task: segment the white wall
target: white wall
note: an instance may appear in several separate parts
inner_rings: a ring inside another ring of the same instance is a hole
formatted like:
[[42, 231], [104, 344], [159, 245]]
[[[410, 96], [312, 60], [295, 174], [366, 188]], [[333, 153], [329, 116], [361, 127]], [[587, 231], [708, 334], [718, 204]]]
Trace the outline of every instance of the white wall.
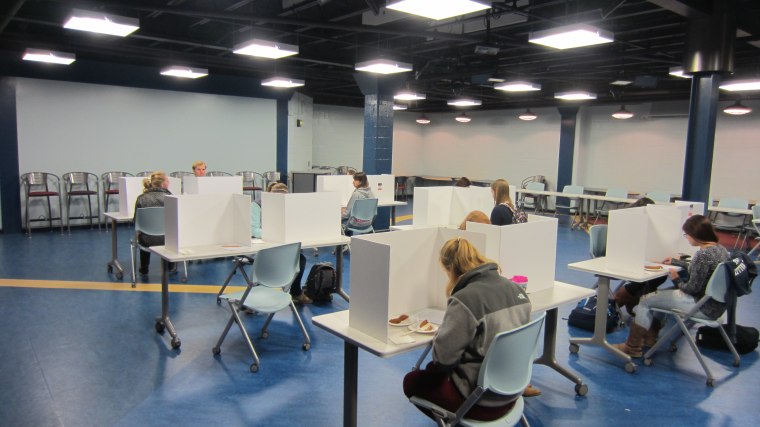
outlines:
[[167, 172], [191, 169], [192, 162], [199, 159], [206, 161], [209, 170], [220, 170], [232, 173], [243, 170], [264, 171], [276, 169], [276, 101], [272, 100], [166, 91], [20, 78], [17, 82], [17, 111], [20, 172], [43, 171], [58, 174], [80, 170], [100, 174], [107, 171], [123, 171], [132, 172], [162, 170]]
[[324, 105], [314, 105], [314, 116], [312, 165], [323, 166], [350, 166], [361, 170], [363, 163], [363, 152], [364, 120], [362, 108], [341, 107]]
[[[313, 130], [314, 126], [313, 113], [313, 102], [312, 98], [296, 92], [288, 103], [288, 171], [307, 171], [311, 169], [313, 153]], [[300, 120], [302, 126], [297, 126]]]

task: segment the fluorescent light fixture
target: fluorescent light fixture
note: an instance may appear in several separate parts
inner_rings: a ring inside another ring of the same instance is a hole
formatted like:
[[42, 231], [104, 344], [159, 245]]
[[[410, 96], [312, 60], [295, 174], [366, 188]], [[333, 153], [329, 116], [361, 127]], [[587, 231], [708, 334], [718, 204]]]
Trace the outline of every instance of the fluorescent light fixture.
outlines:
[[519, 119], [525, 121], [531, 121], [537, 119], [538, 116], [529, 109], [526, 109], [526, 111], [518, 116]]
[[162, 69], [160, 73], [161, 75], [172, 76], [182, 78], [187, 78], [194, 79], [207, 76], [209, 71], [207, 69], [187, 67], [181, 66], [173, 66]]
[[524, 81], [511, 81], [498, 84], [494, 85], [494, 89], [512, 92], [537, 91], [541, 90], [541, 86], [542, 85]]
[[464, 113], [462, 113], [462, 114], [455, 117], [455, 119], [457, 122], [464, 123], [469, 123], [471, 120], [471, 118]]
[[629, 85], [633, 83], [633, 81], [621, 79], [617, 80], [616, 80], [610, 83], [610, 85], [621, 86], [625, 86]]
[[744, 115], [752, 112], [752, 109], [741, 104], [741, 102], [737, 100], [734, 104], [723, 109], [724, 113], [732, 115]]
[[71, 53], [53, 51], [27, 48], [22, 58], [24, 60], [40, 62], [68, 65], [75, 61], [75, 55]]
[[253, 39], [237, 45], [233, 48], [233, 53], [273, 59], [277, 59], [298, 54], [298, 46], [277, 42], [259, 39]]
[[401, 0], [385, 6], [390, 9], [420, 16], [436, 20], [439, 20], [461, 15], [475, 12], [491, 8], [490, 1], [488, 5], [481, 2], [469, 0]]
[[402, 101], [407, 101], [422, 100], [426, 99], [426, 95], [422, 93], [418, 93], [410, 91], [403, 91], [394, 95], [394, 99]]
[[366, 61], [355, 64], [355, 70], [379, 74], [391, 74], [412, 71], [413, 68], [411, 64], [385, 59], [376, 59], [374, 60]]
[[683, 67], [671, 67], [669, 70], [669, 75], [682, 78], [687, 78], [689, 79], [693, 77], [690, 75], [684, 74], [684, 70]]
[[747, 79], [745, 80], [737, 80], [727, 81], [720, 85], [720, 89], [731, 91], [755, 91], [760, 90], [760, 79]]
[[124, 37], [139, 29], [139, 20], [134, 18], [127, 17], [77, 9], [73, 9], [69, 18], [64, 24], [64, 28], [112, 35]]
[[504, 79], [496, 77], [489, 77], [487, 80], [488, 82], [493, 83], [500, 83], [505, 81]]
[[633, 113], [627, 110], [626, 110], [624, 105], [621, 105], [621, 109], [617, 111], [612, 114], [612, 117], [618, 119], [628, 119], [633, 117], [634, 115]]
[[529, 37], [529, 42], [539, 44], [558, 49], [566, 49], [608, 43], [614, 41], [614, 37], [612, 33], [586, 24], [575, 24], [531, 33]]
[[395, 104], [394, 102], [393, 109], [394, 110], [398, 111], [405, 110], [408, 108], [406, 105], [400, 104]]
[[447, 103], [450, 106], [456, 106], [460, 107], [469, 106], [478, 106], [482, 104], [483, 101], [469, 98], [459, 98], [457, 99], [448, 100]]
[[261, 85], [266, 86], [280, 88], [289, 88], [300, 87], [306, 85], [304, 80], [276, 76], [261, 81]]
[[568, 91], [564, 92], [559, 92], [555, 93], [554, 98], [558, 99], [567, 100], [588, 100], [597, 98], [597, 94], [584, 91]]
[[416, 120], [417, 123], [420, 124], [430, 124], [431, 122], [431, 121], [426, 115], [422, 114]]

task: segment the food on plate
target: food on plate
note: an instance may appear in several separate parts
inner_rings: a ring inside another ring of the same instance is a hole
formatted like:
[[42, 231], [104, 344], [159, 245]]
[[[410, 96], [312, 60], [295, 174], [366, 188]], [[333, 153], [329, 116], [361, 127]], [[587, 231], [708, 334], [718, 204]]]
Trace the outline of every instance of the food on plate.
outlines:
[[425, 326], [429, 325], [429, 324], [428, 320], [423, 320], [419, 323], [418, 328], [421, 329], [425, 327]]
[[654, 271], [658, 271], [663, 269], [663, 266], [661, 265], [646, 265], [644, 268], [647, 270]]
[[434, 326], [431, 324], [429, 323], [425, 325], [420, 325], [419, 329], [418, 330], [422, 332], [430, 332], [434, 330]]
[[408, 319], [410, 317], [406, 314], [402, 314], [397, 317], [393, 318], [389, 320], [389, 323], [394, 324], [399, 324], [404, 321]]

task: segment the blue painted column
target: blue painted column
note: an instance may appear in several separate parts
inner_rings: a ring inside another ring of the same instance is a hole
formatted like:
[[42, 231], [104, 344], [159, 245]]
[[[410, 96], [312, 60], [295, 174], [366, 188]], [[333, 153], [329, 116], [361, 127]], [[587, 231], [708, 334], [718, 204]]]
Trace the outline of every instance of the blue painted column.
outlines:
[[573, 170], [575, 134], [577, 118], [577, 114], [579, 110], [579, 106], [572, 106], [568, 107], [558, 107], [561, 116], [560, 131], [560, 138], [558, 164], [557, 182], [556, 191], [562, 191], [565, 185], [571, 185], [573, 178]]
[[[356, 73], [354, 77], [365, 97], [364, 116], [363, 161], [362, 169], [366, 174], [392, 174], [393, 122], [393, 96], [405, 81], [406, 77], [402, 75], [391, 75], [379, 76], [363, 73]], [[380, 208], [373, 227], [378, 230], [387, 230], [390, 225], [390, 208]], [[394, 191], [393, 187], [381, 191]], [[377, 192], [378, 188], [372, 188], [373, 192]]]
[[288, 172], [288, 107], [289, 99], [277, 98], [276, 121], [276, 169], [280, 174], [280, 178], [282, 182], [287, 184]]
[[716, 122], [719, 96], [720, 75], [716, 74], [705, 74], [703, 75], [694, 75], [692, 81], [684, 169], [682, 193], [682, 198], [686, 200], [707, 203], [709, 197]]
[[18, 233], [22, 231], [20, 192], [18, 145], [15, 83], [13, 78], [5, 77], [0, 79], [0, 203], [2, 211], [2, 227], [4, 233]]

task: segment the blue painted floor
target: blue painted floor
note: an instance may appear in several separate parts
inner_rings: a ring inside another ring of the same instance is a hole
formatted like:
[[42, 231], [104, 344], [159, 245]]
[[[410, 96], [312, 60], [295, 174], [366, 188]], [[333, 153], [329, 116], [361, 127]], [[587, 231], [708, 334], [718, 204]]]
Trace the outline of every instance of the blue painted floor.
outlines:
[[[160, 313], [160, 293], [98, 290], [38, 289], [0, 286], [0, 426], [141, 426], [145, 425], [230, 426], [339, 426], [342, 422], [343, 341], [311, 325], [311, 316], [349, 308], [339, 297], [332, 304], [304, 306], [301, 311], [312, 339], [312, 351], [301, 351], [302, 338], [289, 313], [278, 314], [270, 329], [270, 339], [254, 339], [262, 364], [259, 373], [249, 373], [250, 358], [237, 329], [232, 328], [218, 358], [210, 353], [229, 316], [211, 294], [173, 293], [170, 313], [183, 341], [180, 351], [171, 350], [167, 337], [154, 332], [154, 317]], [[627, 374], [619, 361], [599, 349], [582, 347], [578, 356], [568, 353], [567, 337], [591, 335], [565, 325], [571, 306], [561, 307], [557, 359], [581, 376], [589, 388], [588, 396], [576, 397], [572, 383], [542, 365], [535, 368], [533, 382], [544, 394], [527, 400], [526, 415], [533, 426], [756, 426], [760, 368], [757, 352], [742, 356], [742, 367], [734, 369], [729, 353], [706, 351], [707, 361], [716, 376], [716, 388], [706, 387], [703, 372], [686, 344], [676, 353], [659, 353], [652, 367], [640, 366], [636, 374]], [[0, 235], [0, 279], [15, 279], [117, 282], [105, 269], [110, 256], [110, 233], [78, 228], [70, 235], [36, 230], [30, 240], [22, 235]], [[417, 353], [382, 360], [360, 351], [359, 426], [433, 426], [402, 396], [401, 380], [417, 359]], [[590, 288], [595, 281], [591, 275], [567, 270], [567, 263], [588, 258], [588, 234], [561, 226], [558, 238], [557, 279]], [[189, 264], [189, 284], [221, 284], [232, 265], [229, 259]], [[760, 291], [740, 299], [738, 323], [757, 326], [760, 322]], [[119, 227], [120, 259], [128, 265], [129, 228]], [[306, 250], [310, 263], [335, 259], [326, 249], [315, 258]], [[154, 259], [149, 281], [159, 283], [159, 263]], [[248, 316], [249, 331], [262, 324], [263, 316]], [[622, 342], [627, 330], [611, 333], [610, 342]], [[344, 279], [348, 282], [351, 256], [346, 256]]]

